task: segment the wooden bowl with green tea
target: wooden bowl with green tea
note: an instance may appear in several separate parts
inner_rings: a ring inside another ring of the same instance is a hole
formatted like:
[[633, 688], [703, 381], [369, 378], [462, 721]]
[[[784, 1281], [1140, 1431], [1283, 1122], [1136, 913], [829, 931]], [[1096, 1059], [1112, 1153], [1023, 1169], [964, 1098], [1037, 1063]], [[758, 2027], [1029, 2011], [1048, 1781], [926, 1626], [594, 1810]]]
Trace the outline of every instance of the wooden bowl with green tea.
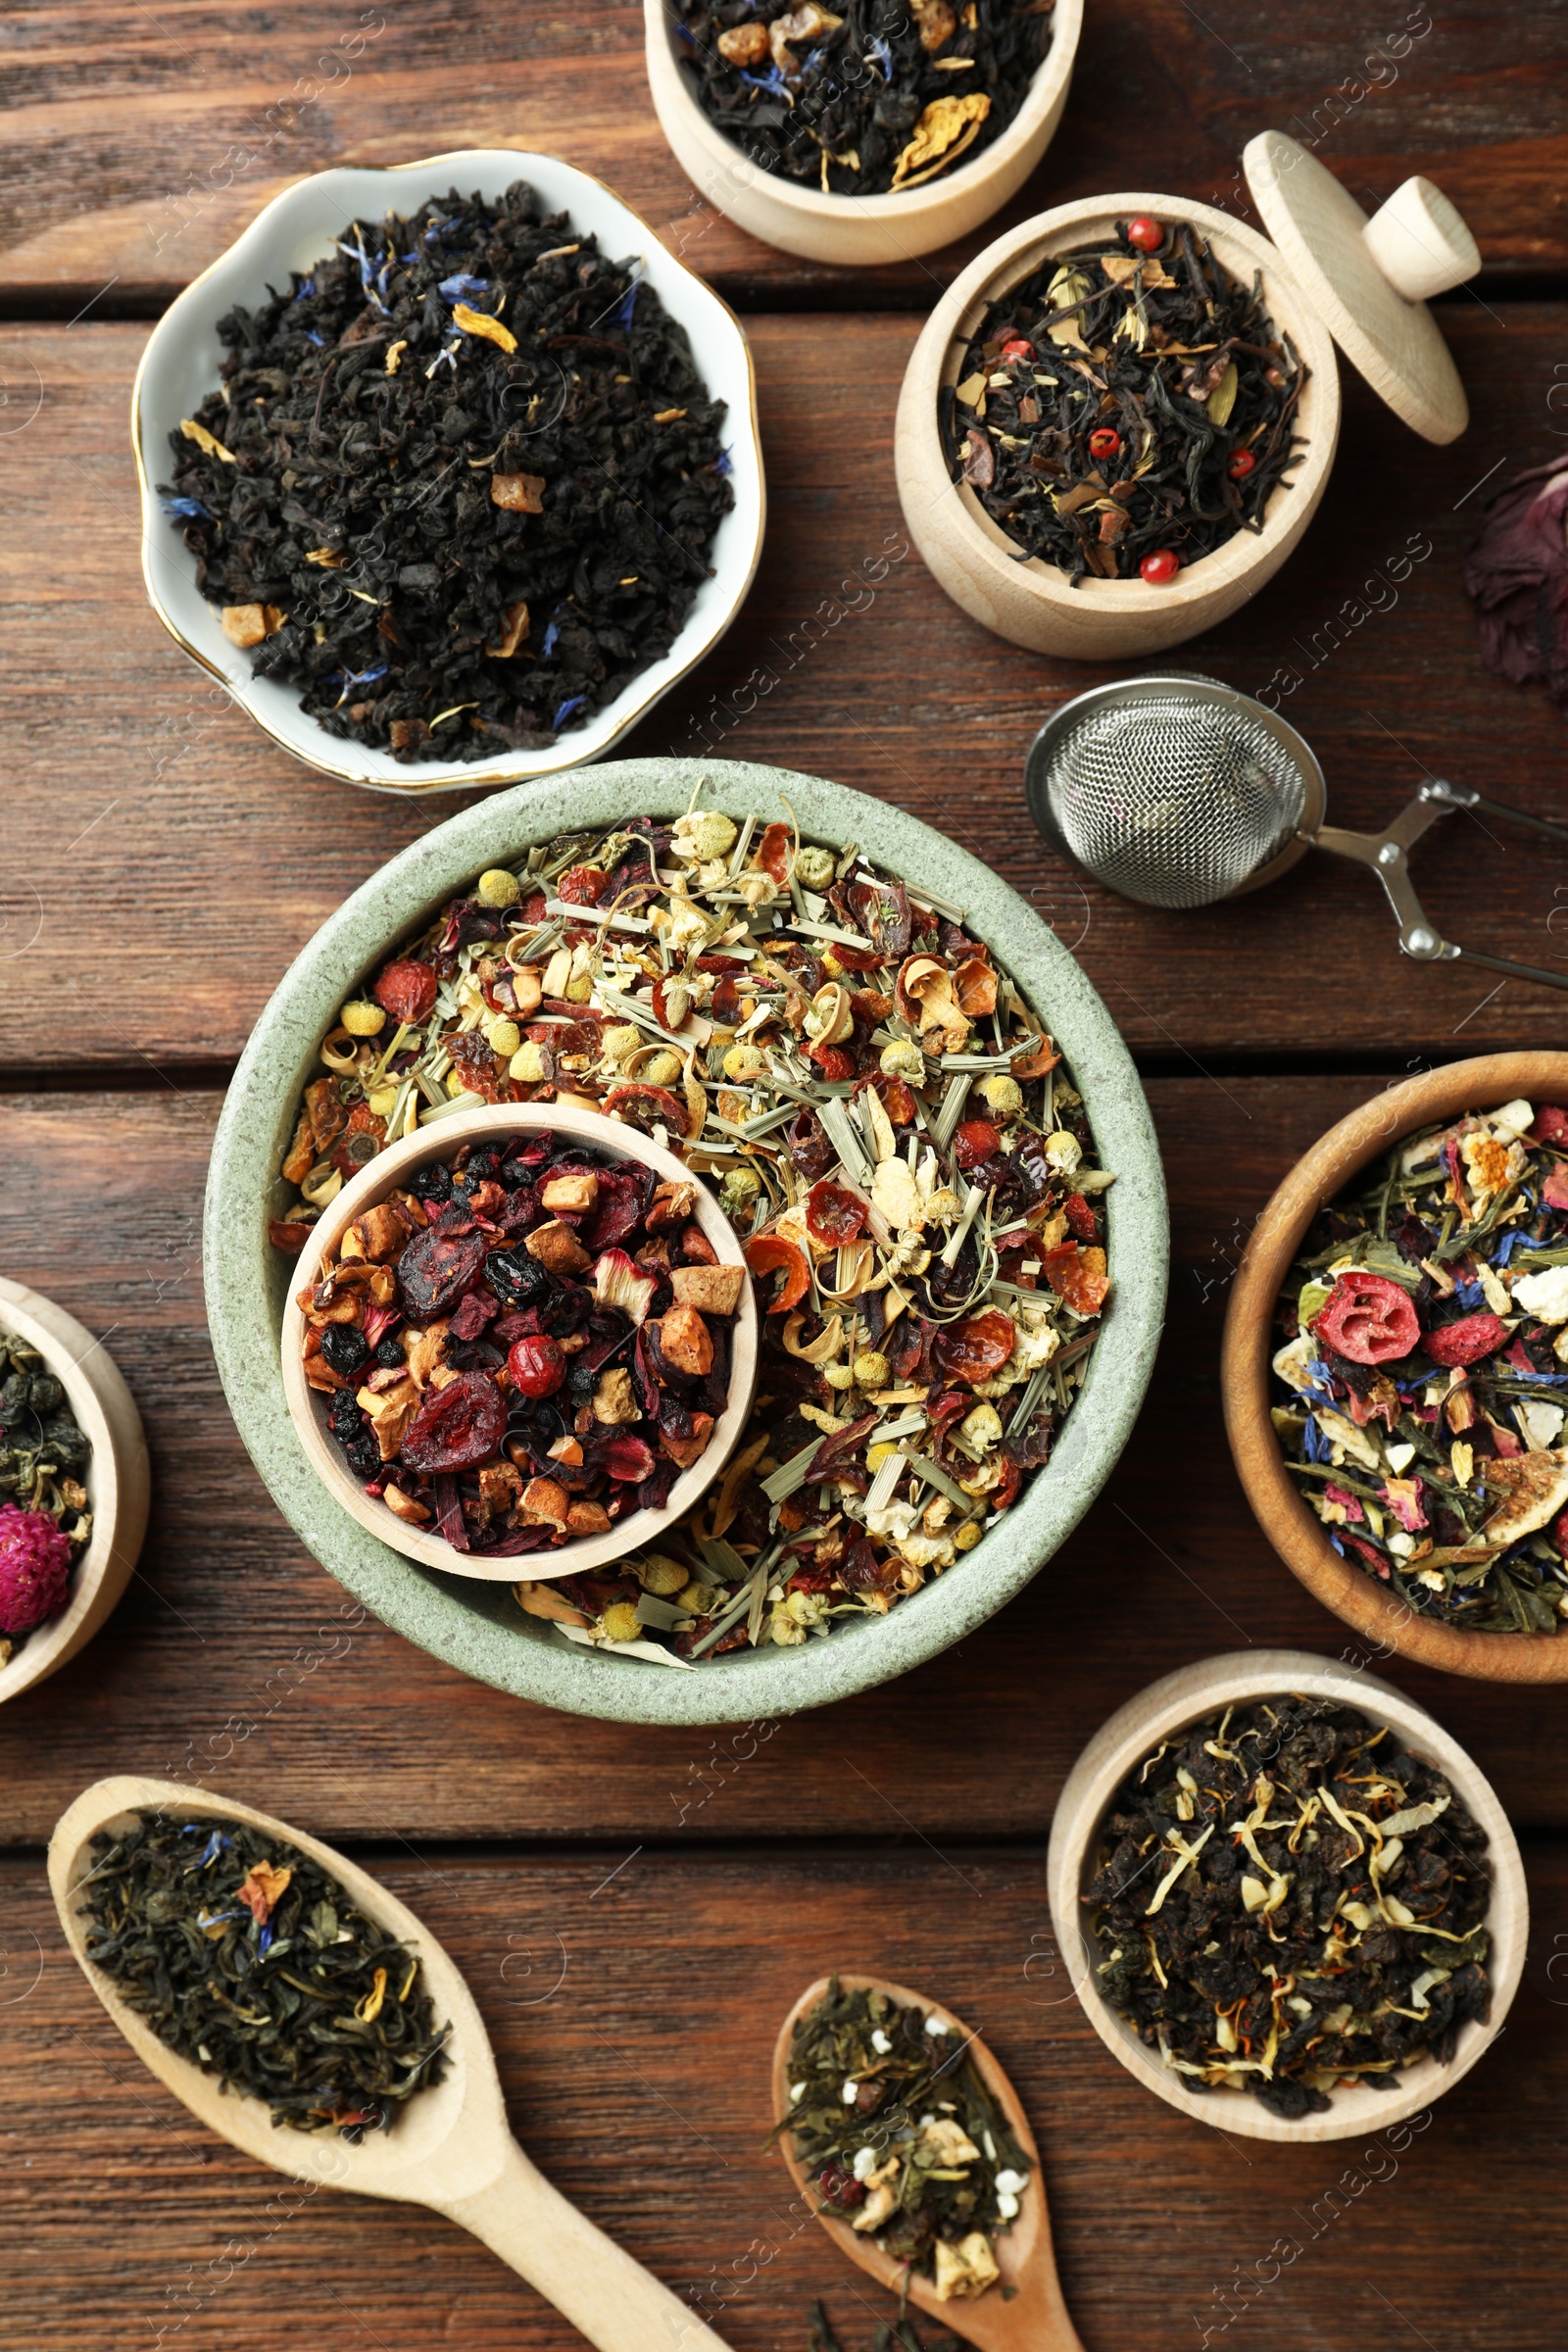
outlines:
[[[1545, 1420], [1521, 1422], [1511, 1402], [1489, 1440], [1454, 1428], [1453, 1393], [1470, 1389], [1458, 1356], [1469, 1343], [1445, 1344], [1441, 1331], [1456, 1310], [1440, 1283], [1434, 1300], [1411, 1289], [1431, 1328], [1415, 1341], [1417, 1377], [1396, 1394], [1401, 1413], [1392, 1422], [1371, 1391], [1357, 1409], [1371, 1411], [1364, 1428], [1343, 1412], [1318, 1429], [1339, 1518], [1326, 1521], [1302, 1495], [1325, 1482], [1286, 1454], [1274, 1414], [1298, 1409], [1272, 1372], [1282, 1334], [1276, 1315], [1307, 1238], [1328, 1204], [1355, 1200], [1381, 1162], [1413, 1136], [1472, 1114], [1568, 1104], [1568, 1054], [1543, 1052], [1480, 1056], [1429, 1071], [1379, 1094], [1335, 1125], [1298, 1162], [1260, 1214], [1232, 1291], [1223, 1343], [1222, 1383], [1227, 1428], [1237, 1471], [1258, 1523], [1283, 1560], [1317, 1598], [1379, 1651], [1476, 1679], [1517, 1683], [1568, 1681], [1568, 1571], [1533, 1557], [1528, 1585], [1557, 1592], [1556, 1631], [1531, 1630], [1539, 1610], [1531, 1602], [1510, 1613], [1495, 1605], [1512, 1544], [1544, 1543], [1563, 1504], [1552, 1505], [1551, 1476], [1568, 1488], [1568, 1446], [1544, 1442]], [[1465, 1543], [1466, 1530], [1433, 1518], [1434, 1504], [1471, 1516], [1456, 1488], [1453, 1445], [1468, 1444], [1467, 1486], [1499, 1456], [1498, 1486], [1539, 1482], [1545, 1519], [1522, 1504], [1514, 1516], [1533, 1522], [1502, 1544]], [[1498, 1301], [1533, 1262], [1525, 1228], [1542, 1213], [1527, 1206], [1528, 1191], [1497, 1205], [1505, 1227], [1526, 1242], [1525, 1254], [1494, 1233], [1491, 1239], [1507, 1259], [1485, 1275]], [[1373, 1233], [1358, 1249], [1373, 1276], [1367, 1299], [1410, 1287], [1424, 1269]], [[1508, 1397], [1527, 1392], [1498, 1336], [1483, 1329], [1480, 1339], [1493, 1339]], [[1443, 1462], [1405, 1415], [1439, 1412]], [[1555, 1360], [1541, 1395], [1568, 1396], [1568, 1365]], [[1478, 1280], [1467, 1324], [1492, 1307]], [[1398, 1558], [1372, 1565], [1396, 1533]], [[1364, 1514], [1401, 1523], [1377, 1536]], [[1425, 1369], [1434, 1333], [1446, 1361]], [[1439, 1250], [1462, 1244], [1467, 1228], [1457, 1224]], [[1396, 1375], [1404, 1356], [1393, 1355], [1384, 1375]], [[1489, 1619], [1487, 1630], [1471, 1630], [1477, 1615]], [[1495, 1630], [1510, 1614], [1518, 1630]]]

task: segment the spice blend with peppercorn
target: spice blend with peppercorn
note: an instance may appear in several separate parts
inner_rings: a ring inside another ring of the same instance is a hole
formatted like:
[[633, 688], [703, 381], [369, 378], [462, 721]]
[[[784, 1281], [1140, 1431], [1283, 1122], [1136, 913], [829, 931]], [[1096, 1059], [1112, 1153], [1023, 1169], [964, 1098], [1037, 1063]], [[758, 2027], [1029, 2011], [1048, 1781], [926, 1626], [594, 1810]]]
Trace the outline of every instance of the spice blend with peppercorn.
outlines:
[[1292, 425], [1307, 371], [1264, 311], [1259, 285], [1240, 287], [1195, 228], [1139, 215], [1119, 225], [1114, 240], [1050, 260], [990, 308], [964, 354], [956, 384], [942, 394], [939, 421], [950, 473], [972, 490], [987, 514], [1025, 554], [1059, 565], [1076, 585], [1087, 575], [1163, 585], [1243, 529], [1260, 532], [1267, 504], [1302, 446]]
[[367, 2132], [389, 2131], [406, 2101], [443, 2079], [448, 2029], [437, 2027], [416, 1955], [368, 1917], [318, 1862], [248, 1823], [155, 1814], [92, 1838], [93, 1867], [82, 1884], [86, 1956], [167, 2047], [220, 2079], [222, 2089], [266, 2101], [274, 2126], [360, 2141]]
[[930, 2279], [940, 2300], [979, 2296], [1000, 2279], [994, 2244], [1016, 2217], [1032, 2167], [972, 2062], [964, 2039], [949, 2022], [914, 2006], [901, 2007], [880, 1989], [846, 1987], [835, 1978], [820, 2001], [795, 2024], [790, 2052], [790, 2109], [772, 2134], [789, 2133], [797, 2158], [810, 2172], [822, 2208], [873, 2241], [880, 2251]]
[[733, 1321], [747, 1277], [740, 1264], [723, 1265], [695, 1217], [696, 1183], [661, 1183], [654, 1168], [605, 1156], [548, 1133], [460, 1150], [357, 1217], [297, 1300], [303, 1312], [305, 1379], [327, 1397], [327, 1429], [354, 1475], [405, 1524], [429, 1528], [463, 1553], [514, 1556], [608, 1533], [623, 1514], [663, 1505], [679, 1474], [702, 1459], [729, 1396]]
[[331, 252], [253, 314], [237, 307], [220, 322], [222, 385], [169, 436], [178, 462], [166, 509], [198, 562], [197, 579], [233, 645], [254, 651], [254, 673], [300, 688], [302, 708], [327, 730], [410, 761], [477, 760], [549, 745], [610, 704], [673, 643], [709, 571], [709, 548], [734, 497], [721, 436], [725, 405], [707, 396], [685, 335], [635, 264], [614, 263], [519, 180], [492, 204], [452, 191], [410, 217], [351, 222]]
[[918, 188], [995, 140], [1015, 119], [1050, 44], [1052, 0], [846, 0], [841, 13], [808, 0], [677, 0], [674, 23], [679, 67], [701, 109], [760, 171], [839, 195], [856, 196]]
[[7, 1665], [33, 1632], [60, 1616], [70, 1601], [72, 1572], [87, 1548], [93, 1525], [84, 1479], [90, 1458], [90, 1443], [77, 1424], [61, 1380], [49, 1370], [42, 1354], [15, 1334], [0, 1328], [0, 1667]]
[[1229, 1708], [1165, 1740], [1120, 1788], [1103, 1828], [1096, 1874], [1083, 1896], [1100, 1955], [1094, 1975], [1104, 1996], [1192, 2091], [1242, 2090], [1287, 2121], [1328, 2110], [1337, 2086], [1396, 2087], [1399, 2068], [1426, 2055], [1446, 2064], [1465, 2019], [1486, 2020], [1492, 1995], [1486, 1969], [1492, 1878], [1485, 1836], [1439, 1771], [1403, 1750], [1396, 1735], [1335, 1701], [1285, 1695]]
[[326, 1039], [281, 1171], [298, 1203], [271, 1227], [279, 1246], [300, 1249], [319, 1208], [388, 1142], [478, 1102], [555, 1099], [650, 1132], [712, 1184], [740, 1237], [765, 1312], [754, 1418], [702, 1507], [614, 1573], [521, 1588], [521, 1604], [580, 1642], [620, 1642], [635, 1620], [638, 1652], [698, 1661], [749, 1643], [796, 1644], [893, 1606], [969, 1552], [1046, 1462], [1084, 1375], [1109, 1291], [1101, 1200], [1113, 1178], [1098, 1166], [1085, 1109], [1039, 1019], [956, 907], [881, 872], [858, 851], [801, 842], [792, 824], [694, 808], [672, 823], [642, 817], [608, 834], [562, 837], [512, 868], [491, 868], [369, 978]]
[[1289, 1466], [1338, 1552], [1376, 1578], [1412, 1610], [1470, 1631], [1562, 1634], [1568, 1609], [1568, 1110], [1520, 1101], [1425, 1130], [1399, 1144], [1315, 1219], [1276, 1305], [1278, 1403], [1271, 1415]]

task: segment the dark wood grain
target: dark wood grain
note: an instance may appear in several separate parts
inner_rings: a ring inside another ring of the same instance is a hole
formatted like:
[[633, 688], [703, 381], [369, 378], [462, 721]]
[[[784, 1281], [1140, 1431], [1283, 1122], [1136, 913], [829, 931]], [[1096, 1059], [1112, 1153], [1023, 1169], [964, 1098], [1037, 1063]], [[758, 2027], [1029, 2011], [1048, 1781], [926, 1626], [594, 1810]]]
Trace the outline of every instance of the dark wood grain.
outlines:
[[[1253, 1526], [1225, 1452], [1217, 1391], [1218, 1341], [1228, 1283], [1250, 1220], [1300, 1150], [1370, 1089], [1368, 1080], [1189, 1080], [1152, 1086], [1176, 1215], [1171, 1322], [1146, 1412], [1102, 1501], [1022, 1597], [955, 1649], [909, 1676], [843, 1705], [746, 1731], [669, 1731], [579, 1721], [499, 1693], [432, 1660], [359, 1609], [300, 1548], [244, 1457], [217, 1384], [204, 1327], [197, 1250], [201, 1189], [217, 1098], [203, 1093], [46, 1098], [7, 1108], [0, 1134], [0, 1262], [103, 1332], [138, 1396], [154, 1453], [154, 1518], [139, 1576], [104, 1635], [56, 1680], [0, 1711], [0, 1842], [37, 1842], [80, 1785], [111, 1770], [139, 1770], [206, 1783], [339, 1838], [603, 1839], [612, 1863], [636, 1844], [675, 1838], [1044, 1837], [1065, 1770], [1104, 1714], [1148, 1681], [1187, 1660], [1251, 1644], [1283, 1644], [1368, 1661], [1367, 1649], [1298, 1586]], [[1555, 1752], [1562, 1708], [1555, 1690], [1508, 1691], [1393, 1663], [1386, 1671], [1470, 1746], [1519, 1823], [1568, 1827], [1561, 1772], [1542, 1766]]]
[[1284, 0], [1219, 0], [1200, 13], [1146, 0], [1090, 6], [1065, 122], [1025, 191], [986, 229], [947, 253], [875, 272], [839, 271], [772, 252], [730, 225], [688, 181], [667, 149], [647, 95], [640, 0], [600, 0], [591, 10], [553, 0], [496, 13], [452, 0], [321, 10], [302, 0], [231, 10], [206, 0], [151, 12], [132, 0], [58, 0], [5, 17], [9, 227], [0, 259], [0, 298], [71, 318], [85, 304], [155, 309], [216, 257], [282, 184], [332, 164], [388, 164], [468, 146], [542, 147], [605, 177], [700, 271], [746, 300], [922, 306], [998, 228], [1051, 204], [1110, 191], [1161, 188], [1248, 210], [1236, 166], [1248, 138], [1272, 123], [1306, 141], [1370, 209], [1414, 169], [1436, 177], [1467, 215], [1494, 276], [1568, 268], [1568, 221], [1555, 150], [1568, 33], [1552, 0], [1520, 0], [1504, 12], [1454, 18], [1394, 1], [1380, 18], [1337, 0], [1305, 17]]
[[[1436, 1053], [1560, 1041], [1564, 1007], [1550, 992], [1470, 970], [1408, 964], [1370, 877], [1337, 859], [1310, 858], [1281, 886], [1222, 908], [1162, 915], [1083, 884], [1038, 841], [1021, 806], [1021, 763], [1033, 731], [1053, 705], [1109, 670], [1049, 662], [1003, 644], [956, 611], [909, 552], [871, 589], [862, 566], [906, 547], [890, 469], [893, 408], [915, 321], [807, 316], [753, 318], [771, 494], [770, 532], [759, 581], [726, 642], [623, 748], [772, 760], [848, 781], [926, 816], [1003, 870], [1077, 952], [1131, 1043], [1168, 1067], [1200, 1070], [1218, 1057]], [[313, 777], [272, 748], [166, 636], [145, 605], [124, 407], [142, 329], [88, 324], [0, 329], [18, 427], [0, 437], [0, 716], [8, 755], [0, 1068], [113, 1069], [136, 1062], [172, 1076], [233, 1057], [289, 958], [343, 897], [389, 855], [461, 804], [456, 795], [408, 806]], [[1493, 468], [1550, 455], [1562, 315], [1547, 305], [1447, 314], [1478, 418], [1468, 439], [1444, 452], [1418, 442], [1350, 378], [1341, 456], [1327, 499], [1293, 563], [1223, 629], [1179, 650], [1179, 661], [1278, 700], [1323, 759], [1337, 821], [1367, 825], [1394, 814], [1429, 771], [1453, 775], [1544, 813], [1560, 804], [1561, 724], [1538, 692], [1508, 688], [1485, 672], [1457, 573]], [[1434, 916], [1464, 944], [1531, 961], [1558, 961], [1568, 906], [1568, 861], [1457, 817], [1419, 848], [1416, 871]], [[1428, 551], [1398, 585], [1386, 568], [1406, 547]]]
[[[737, 2352], [806, 2352], [808, 2302], [823, 2295], [853, 2352], [864, 2352], [894, 2304], [840, 2261], [762, 2143], [768, 2128], [767, 2063], [778, 2020], [822, 1970], [853, 1964], [905, 1981], [982, 2028], [1018, 2086], [1042, 2151], [1063, 2287], [1087, 2352], [1150, 2352], [1242, 2341], [1281, 2352], [1422, 2342], [1442, 2352], [1558, 2352], [1568, 2229], [1559, 2195], [1562, 2108], [1568, 2093], [1568, 1996], [1551, 1956], [1568, 1945], [1568, 1860], [1557, 1844], [1528, 1850], [1535, 1947], [1507, 2031], [1475, 2070], [1410, 2127], [1302, 2150], [1241, 2139], [1172, 2111], [1139, 2088], [1093, 2034], [1051, 1939], [1041, 1847], [889, 1850], [867, 1843], [766, 1854], [642, 1854], [612, 1878], [602, 1854], [465, 1856], [437, 1845], [363, 1856], [422, 1917], [466, 1973], [494, 2039], [517, 2135], [564, 2191], [703, 2311]], [[13, 2249], [0, 2335], [20, 2352], [93, 2352], [149, 2341], [184, 2352], [234, 2352], [294, 2341], [395, 2352], [566, 2352], [580, 2340], [478, 2245], [421, 2212], [299, 2192], [202, 2132], [129, 2053], [63, 1947], [35, 1856], [0, 1865], [5, 1973], [0, 1992], [0, 2233]]]

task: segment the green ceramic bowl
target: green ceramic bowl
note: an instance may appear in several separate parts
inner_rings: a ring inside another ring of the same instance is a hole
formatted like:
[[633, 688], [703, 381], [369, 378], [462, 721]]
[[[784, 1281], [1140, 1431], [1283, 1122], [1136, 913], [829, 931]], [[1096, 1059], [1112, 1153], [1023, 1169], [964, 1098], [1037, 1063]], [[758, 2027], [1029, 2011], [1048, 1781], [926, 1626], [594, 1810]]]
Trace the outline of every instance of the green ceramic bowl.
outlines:
[[[955, 1643], [1023, 1589], [1075, 1527], [1115, 1464], [1135, 1421], [1154, 1360], [1167, 1288], [1168, 1231], [1159, 1151], [1138, 1075], [1109, 1014], [1069, 953], [1019, 897], [983, 863], [914, 817], [844, 787], [792, 772], [739, 762], [647, 760], [607, 763], [553, 782], [514, 788], [451, 818], [373, 874], [324, 925], [294, 962], [260, 1018], [231, 1084], [214, 1146], [205, 1214], [205, 1294], [218, 1367], [240, 1433], [274, 1499], [311, 1552], [367, 1607], [420, 1646], [466, 1673], [534, 1702], [612, 1720], [704, 1726], [777, 1715], [834, 1701], [897, 1676]], [[518, 1610], [507, 1592], [421, 1568], [379, 1542], [333, 1502], [304, 1455], [287, 1413], [279, 1368], [280, 1325], [290, 1267], [266, 1238], [287, 1193], [276, 1173], [319, 1042], [357, 981], [476, 873], [568, 828], [606, 826], [639, 813], [672, 817], [684, 811], [701, 777], [710, 803], [736, 816], [772, 813], [784, 794], [808, 839], [860, 845], [880, 866], [956, 902], [1039, 1008], [1070, 1064], [1115, 1184], [1107, 1196], [1112, 1298], [1087, 1378], [1052, 1461], [976, 1549], [891, 1612], [796, 1648], [736, 1652], [690, 1672], [565, 1645]]]

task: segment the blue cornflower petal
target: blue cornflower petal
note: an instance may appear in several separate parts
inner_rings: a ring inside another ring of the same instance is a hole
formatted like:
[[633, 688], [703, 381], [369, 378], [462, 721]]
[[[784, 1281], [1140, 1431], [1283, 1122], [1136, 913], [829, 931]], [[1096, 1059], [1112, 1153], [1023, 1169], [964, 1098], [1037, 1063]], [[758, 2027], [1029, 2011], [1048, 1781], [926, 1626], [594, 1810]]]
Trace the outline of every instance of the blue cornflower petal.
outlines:
[[892, 56], [890, 46], [885, 38], [878, 37], [869, 44], [865, 56], [881, 68], [885, 82], [890, 82], [892, 74]]
[[238, 1906], [232, 1909], [215, 1914], [203, 1914], [198, 1916], [197, 1926], [203, 1930], [248, 1915], [244, 1906]]
[[763, 75], [758, 75], [741, 69], [740, 77], [746, 84], [783, 97], [793, 106], [793, 94], [779, 69], [775, 65]]
[[684, 41], [688, 47], [695, 49], [697, 45], [695, 37], [689, 27], [683, 23], [678, 22], [674, 27], [677, 37]]
[[1456, 1280], [1454, 1296], [1462, 1306], [1468, 1309], [1475, 1309], [1484, 1303], [1485, 1293], [1481, 1284], [1477, 1281]]
[[315, 293], [315, 285], [314, 278], [310, 276], [301, 277], [299, 285], [293, 299], [297, 301]]
[[1521, 1228], [1512, 1229], [1502, 1237], [1497, 1248], [1493, 1253], [1491, 1262], [1494, 1265], [1507, 1266], [1514, 1249], [1528, 1238]]
[[560, 634], [560, 622], [553, 617], [547, 627], [540, 649], [541, 659], [547, 658], [553, 653]]
[[552, 723], [553, 730], [559, 731], [566, 719], [582, 708], [587, 699], [585, 695], [577, 695], [563, 702], [556, 711]]
[[440, 281], [438, 289], [443, 298], [452, 305], [465, 300], [471, 294], [488, 292], [490, 281], [460, 271]]
[[629, 331], [632, 324], [636, 299], [642, 280], [639, 275], [632, 283], [616, 308], [614, 315], [614, 323], [624, 332]]
[[212, 518], [210, 512], [200, 499], [192, 497], [165, 498], [161, 503], [166, 514], [178, 518]]
[[324, 337], [315, 330], [308, 329], [304, 331], [307, 339], [314, 345], [318, 348], [322, 347], [324, 343]]
[[712, 463], [709, 470], [720, 478], [726, 477], [733, 472], [733, 466], [729, 450], [726, 447]]
[[274, 1933], [270, 1924], [262, 1927], [259, 1938], [259, 1955], [265, 1957], [269, 1950], [274, 1938]]
[[1344, 1543], [1336, 1534], [1329, 1533], [1328, 1539], [1333, 1548], [1339, 1553], [1342, 1558], [1347, 1556]]
[[220, 1852], [227, 1848], [230, 1843], [229, 1838], [218, 1831], [214, 1830], [198, 1861], [198, 1867], [204, 1867], [213, 1861]]

